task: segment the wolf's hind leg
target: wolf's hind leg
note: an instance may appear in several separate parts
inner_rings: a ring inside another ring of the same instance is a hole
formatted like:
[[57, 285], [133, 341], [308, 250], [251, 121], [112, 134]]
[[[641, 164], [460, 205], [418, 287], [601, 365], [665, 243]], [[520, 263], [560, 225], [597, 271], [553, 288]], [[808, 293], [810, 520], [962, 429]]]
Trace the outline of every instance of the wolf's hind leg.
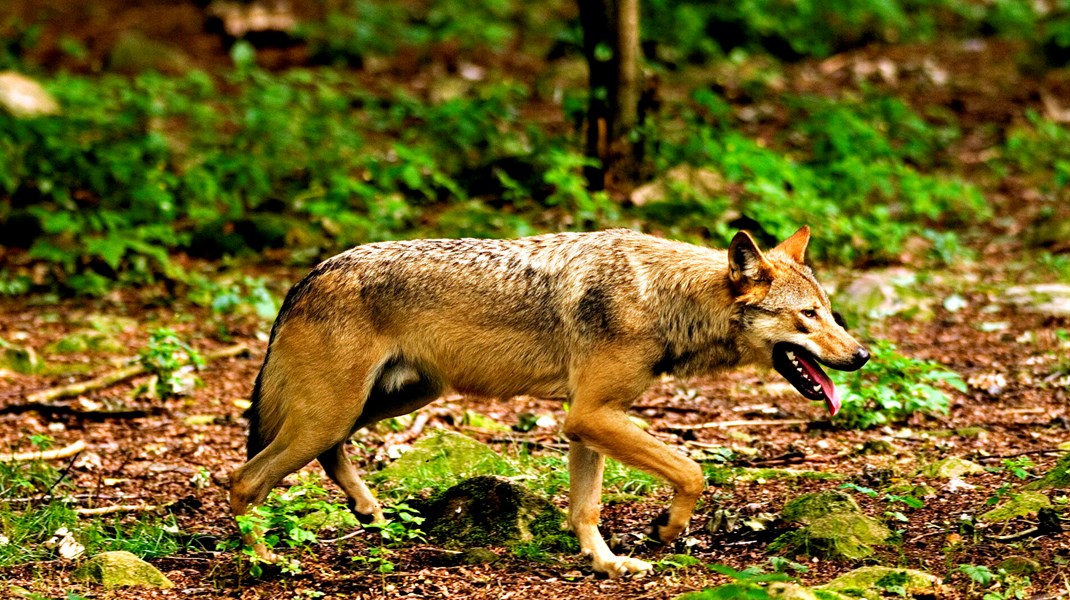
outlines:
[[347, 495], [350, 508], [362, 523], [376, 521], [380, 522], [385, 520], [381, 507], [371, 491], [359, 476], [354, 466], [345, 453], [345, 439], [330, 449], [319, 455], [318, 460], [328, 475]]

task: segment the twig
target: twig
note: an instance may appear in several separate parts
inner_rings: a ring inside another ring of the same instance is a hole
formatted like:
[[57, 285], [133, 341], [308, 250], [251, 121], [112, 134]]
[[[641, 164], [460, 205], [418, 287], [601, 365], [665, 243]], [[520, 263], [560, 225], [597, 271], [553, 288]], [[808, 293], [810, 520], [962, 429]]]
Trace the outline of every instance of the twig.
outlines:
[[333, 543], [341, 541], [355, 537], [360, 534], [364, 532], [364, 528], [359, 528], [347, 534], [337, 538], [329, 539], [322, 539], [318, 540], [319, 544]]
[[978, 461], [989, 461], [1007, 458], [1011, 458], [1028, 455], [1045, 454], [1063, 454], [1067, 451], [1056, 449], [1041, 449], [1039, 450], [1033, 450], [1023, 451], [1007, 454], [983, 456], [974, 459]]
[[809, 420], [793, 419], [788, 420], [746, 420], [724, 421], [704, 423], [695, 425], [667, 425], [666, 428], [673, 430], [679, 430], [683, 431], [694, 430], [756, 426], [790, 426], [806, 424], [810, 422]]
[[[45, 403], [57, 399], [80, 395], [88, 391], [105, 388], [144, 373], [147, 369], [138, 362], [104, 374], [90, 380], [42, 390], [26, 395], [26, 401], [32, 403]], [[204, 353], [205, 362], [236, 356], [248, 352], [248, 346], [243, 343], [232, 346]]]
[[1034, 535], [1039, 531], [1039, 527], [1032, 527], [1012, 535], [998, 536], [986, 536], [990, 539], [1004, 542], [1013, 541]]
[[121, 512], [143, 512], [157, 510], [160, 506], [139, 504], [140, 505], [115, 505], [103, 507], [87, 508], [76, 508], [72, 511], [79, 515], [88, 516], [106, 515]]
[[79, 453], [86, 449], [86, 444], [84, 440], [79, 440], [65, 447], [55, 450], [14, 453], [0, 454], [0, 462], [19, 462], [52, 460], [70, 457]]

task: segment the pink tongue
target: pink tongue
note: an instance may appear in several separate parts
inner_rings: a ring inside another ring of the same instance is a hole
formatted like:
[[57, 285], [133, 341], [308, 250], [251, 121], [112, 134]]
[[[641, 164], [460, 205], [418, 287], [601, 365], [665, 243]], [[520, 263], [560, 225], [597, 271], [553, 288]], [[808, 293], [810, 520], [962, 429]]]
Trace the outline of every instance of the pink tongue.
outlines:
[[841, 400], [833, 382], [821, 369], [806, 359], [800, 361], [811, 378], [819, 383], [825, 398], [827, 408], [831, 416], [835, 416], [841, 408]]

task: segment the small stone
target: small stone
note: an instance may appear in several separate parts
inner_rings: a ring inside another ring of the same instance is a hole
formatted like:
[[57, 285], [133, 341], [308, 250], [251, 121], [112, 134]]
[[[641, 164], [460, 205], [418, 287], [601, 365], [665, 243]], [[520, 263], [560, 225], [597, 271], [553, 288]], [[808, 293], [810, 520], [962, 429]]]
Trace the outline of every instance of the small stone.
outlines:
[[164, 589], [173, 588], [173, 583], [156, 568], [129, 552], [123, 551], [111, 551], [96, 555], [72, 573], [72, 579], [87, 581], [100, 584], [109, 589], [117, 587], [143, 587]]
[[847, 597], [862, 598], [875, 600], [886, 597], [883, 593], [890, 592], [894, 589], [901, 590], [908, 597], [923, 596], [937, 596], [940, 592], [940, 585], [937, 577], [921, 571], [910, 569], [898, 569], [876, 566], [856, 569], [838, 577], [826, 584], [816, 588], [819, 590], [840, 593]]
[[642, 206], [651, 203], [678, 199], [711, 198], [723, 195], [726, 189], [725, 179], [719, 172], [706, 168], [699, 168], [688, 165], [682, 165], [673, 168], [666, 172], [661, 178], [636, 188], [632, 193], [630, 200], [635, 206]]
[[998, 568], [1012, 575], [1025, 576], [1031, 575], [1039, 572], [1042, 567], [1038, 561], [1024, 556], [1010, 556], [999, 563]]
[[1018, 494], [1013, 494], [1000, 506], [979, 516], [979, 520], [990, 522], [1003, 522], [1019, 517], [1024, 517], [1038, 513], [1041, 509], [1053, 507], [1050, 501], [1045, 494], [1033, 491], [1024, 491]]
[[933, 478], [947, 479], [960, 478], [964, 475], [980, 473], [984, 473], [984, 468], [980, 465], [967, 460], [956, 457], [949, 457], [922, 467], [920, 474], [926, 477]]
[[4, 110], [17, 118], [30, 118], [51, 115], [59, 113], [59, 106], [55, 99], [36, 81], [21, 74], [11, 71], [0, 72], [0, 110]]
[[7, 370], [22, 374], [34, 374], [39, 372], [45, 367], [44, 362], [30, 346], [20, 346], [6, 341], [0, 338], [0, 371]]

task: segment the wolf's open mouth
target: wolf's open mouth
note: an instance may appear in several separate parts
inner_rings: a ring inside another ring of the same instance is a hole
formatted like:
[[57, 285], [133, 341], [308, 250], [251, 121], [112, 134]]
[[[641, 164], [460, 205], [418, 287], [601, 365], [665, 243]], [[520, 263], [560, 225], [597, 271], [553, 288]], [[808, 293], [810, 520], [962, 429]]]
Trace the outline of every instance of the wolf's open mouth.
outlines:
[[802, 347], [786, 343], [778, 343], [773, 348], [773, 367], [786, 379], [805, 397], [812, 400], [824, 400], [829, 411], [833, 416], [839, 411], [841, 404], [834, 385], [832, 381], [820, 367], [816, 358]]

